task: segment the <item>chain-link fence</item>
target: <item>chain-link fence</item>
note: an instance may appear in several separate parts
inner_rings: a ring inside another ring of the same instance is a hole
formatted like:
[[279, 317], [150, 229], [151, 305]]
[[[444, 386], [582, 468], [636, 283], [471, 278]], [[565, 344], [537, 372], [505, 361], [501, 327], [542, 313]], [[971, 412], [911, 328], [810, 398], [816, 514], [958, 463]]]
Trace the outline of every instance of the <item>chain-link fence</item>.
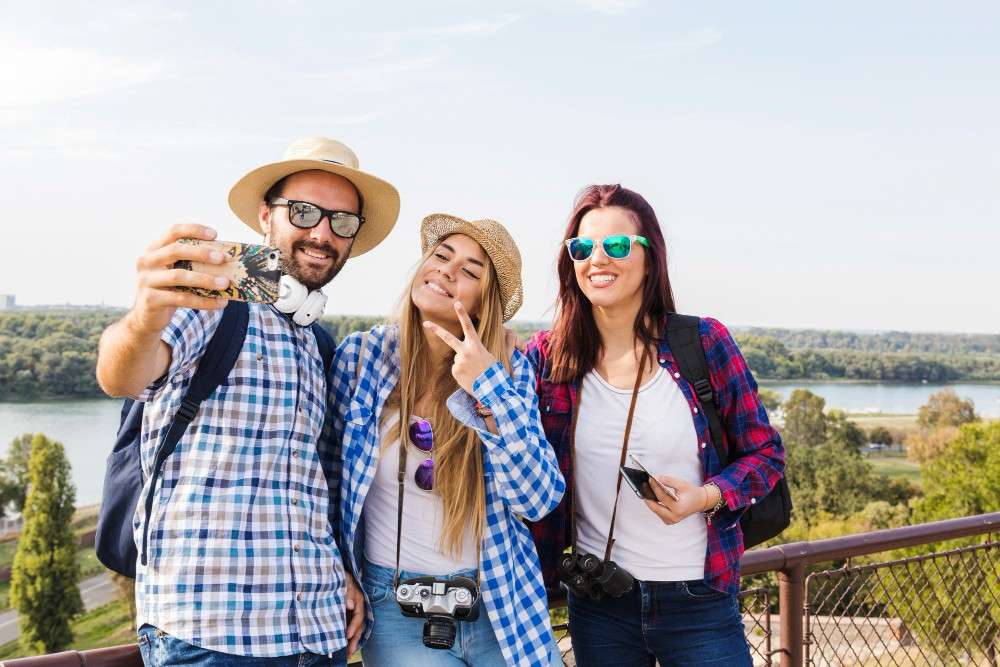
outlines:
[[1000, 648], [1000, 541], [990, 540], [983, 544], [900, 559], [811, 573], [806, 580], [805, 627], [804, 639], [806, 664], [816, 667], [859, 665], [923, 666], [968, 665], [986, 665], [997, 667]]

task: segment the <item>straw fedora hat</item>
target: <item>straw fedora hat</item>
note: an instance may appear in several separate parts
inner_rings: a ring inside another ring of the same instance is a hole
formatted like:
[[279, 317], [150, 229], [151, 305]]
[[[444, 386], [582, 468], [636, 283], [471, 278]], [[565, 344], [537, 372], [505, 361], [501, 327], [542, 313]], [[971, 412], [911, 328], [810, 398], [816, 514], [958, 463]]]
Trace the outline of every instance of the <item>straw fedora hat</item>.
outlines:
[[378, 245], [388, 234], [396, 223], [400, 206], [399, 195], [395, 187], [386, 181], [358, 169], [359, 162], [355, 152], [343, 143], [325, 137], [315, 136], [296, 140], [287, 148], [281, 161], [264, 165], [249, 172], [234, 185], [229, 194], [228, 201], [231, 209], [242, 221], [259, 233], [263, 234], [258, 219], [259, 206], [267, 190], [279, 180], [294, 173], [309, 170], [320, 170], [339, 175], [349, 180], [359, 191], [362, 201], [362, 214], [365, 220], [354, 240], [350, 256], [358, 256]]
[[498, 277], [500, 294], [503, 307], [503, 321], [509, 321], [521, 306], [523, 301], [522, 278], [521, 274], [522, 264], [521, 255], [514, 241], [504, 226], [495, 220], [487, 219], [469, 221], [447, 214], [437, 213], [426, 216], [421, 223], [421, 247], [424, 254], [447, 236], [454, 234], [464, 234], [476, 240], [490, 258]]

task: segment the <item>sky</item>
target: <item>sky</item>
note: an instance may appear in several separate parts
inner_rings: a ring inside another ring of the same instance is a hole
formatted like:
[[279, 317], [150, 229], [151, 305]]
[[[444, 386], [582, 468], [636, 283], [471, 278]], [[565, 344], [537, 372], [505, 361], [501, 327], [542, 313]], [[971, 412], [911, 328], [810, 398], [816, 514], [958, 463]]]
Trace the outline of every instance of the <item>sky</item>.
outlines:
[[832, 329], [1000, 332], [1000, 38], [1000, 5], [992, 2], [685, 3], [632, 0], [553, 0], [549, 2], [290, 2], [280, 3], [0, 3], [0, 204], [2, 211], [0, 293], [14, 293], [19, 304], [132, 304], [137, 256], [173, 223], [195, 221], [217, 228], [220, 240], [249, 241], [260, 239], [227, 209], [228, 190], [245, 172], [274, 159], [297, 137], [322, 134], [344, 141], [358, 153], [362, 168], [391, 181], [401, 193], [400, 221], [383, 245], [350, 262], [330, 286], [327, 314], [392, 313], [419, 255], [418, 222], [430, 212], [499, 219], [510, 229], [524, 256], [525, 303], [517, 319], [549, 320], [556, 289], [554, 263], [575, 194], [589, 183], [621, 183], [648, 198], [663, 225], [678, 309], [732, 324]]

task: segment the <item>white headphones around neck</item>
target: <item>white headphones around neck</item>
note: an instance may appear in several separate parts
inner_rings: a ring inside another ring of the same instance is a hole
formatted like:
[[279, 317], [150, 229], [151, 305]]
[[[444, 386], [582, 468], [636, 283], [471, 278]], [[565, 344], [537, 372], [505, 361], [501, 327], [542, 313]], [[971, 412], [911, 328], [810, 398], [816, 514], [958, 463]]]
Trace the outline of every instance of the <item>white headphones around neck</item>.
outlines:
[[304, 327], [312, 324], [322, 316], [328, 297], [320, 290], [311, 291], [304, 285], [288, 274], [281, 276], [279, 286], [279, 297], [274, 303], [275, 308], [280, 312], [292, 315], [292, 320], [297, 324]]

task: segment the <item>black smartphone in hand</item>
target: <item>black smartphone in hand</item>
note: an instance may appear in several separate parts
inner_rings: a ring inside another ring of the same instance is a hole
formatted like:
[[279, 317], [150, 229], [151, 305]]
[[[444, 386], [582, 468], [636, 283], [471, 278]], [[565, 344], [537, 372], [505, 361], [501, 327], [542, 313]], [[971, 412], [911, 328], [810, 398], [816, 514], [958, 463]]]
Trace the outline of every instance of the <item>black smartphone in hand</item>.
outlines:
[[656, 502], [658, 500], [650, 486], [649, 475], [645, 471], [621, 465], [620, 470], [624, 479], [639, 498]]
[[658, 500], [649, 484], [657, 484], [661, 490], [676, 501], [680, 499], [675, 488], [663, 484], [649, 474], [645, 467], [635, 456], [630, 454], [629, 458], [638, 468], [629, 467], [622, 465], [620, 468], [622, 475], [640, 498], [654, 501]]

